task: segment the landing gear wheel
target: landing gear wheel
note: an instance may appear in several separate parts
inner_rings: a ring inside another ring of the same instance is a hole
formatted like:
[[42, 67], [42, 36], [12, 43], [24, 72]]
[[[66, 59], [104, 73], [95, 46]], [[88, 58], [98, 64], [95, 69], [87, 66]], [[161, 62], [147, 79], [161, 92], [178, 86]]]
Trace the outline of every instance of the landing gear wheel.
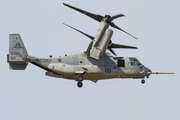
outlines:
[[77, 85], [80, 89], [83, 85], [84, 84], [80, 81], [78, 81]]
[[145, 84], [145, 80], [141, 80], [141, 83], [144, 84]]
[[83, 76], [79, 75], [81, 76], [78, 76], [78, 81], [83, 81]]

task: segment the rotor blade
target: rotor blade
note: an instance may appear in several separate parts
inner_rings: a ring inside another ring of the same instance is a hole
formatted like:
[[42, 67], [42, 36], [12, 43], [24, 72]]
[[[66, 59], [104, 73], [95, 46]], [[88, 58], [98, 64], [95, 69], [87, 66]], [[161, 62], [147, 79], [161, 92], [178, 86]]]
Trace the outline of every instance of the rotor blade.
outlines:
[[112, 43], [108, 48], [121, 48], [134, 49], [139, 49], [137, 47], [124, 45]]
[[110, 22], [110, 26], [111, 26], [122, 31], [123, 32], [124, 32], [134, 38], [137, 39], [137, 38], [125, 31], [117, 26], [112, 22]]
[[72, 6], [65, 3], [62, 4], [73, 9], [86, 15], [100, 22], [101, 22], [101, 21], [103, 18], [103, 16], [96, 14], [91, 13], [78, 8]]
[[94, 37], [83, 32], [68, 25], [64, 23], [63, 24], [81, 33], [86, 36], [92, 40], [94, 40]]
[[110, 22], [117, 18], [125, 16], [126, 15], [120, 14], [116, 15], [115, 15], [110, 18]]
[[117, 54], [112, 50], [112, 49], [108, 47], [107, 49], [112, 53], [115, 55]]

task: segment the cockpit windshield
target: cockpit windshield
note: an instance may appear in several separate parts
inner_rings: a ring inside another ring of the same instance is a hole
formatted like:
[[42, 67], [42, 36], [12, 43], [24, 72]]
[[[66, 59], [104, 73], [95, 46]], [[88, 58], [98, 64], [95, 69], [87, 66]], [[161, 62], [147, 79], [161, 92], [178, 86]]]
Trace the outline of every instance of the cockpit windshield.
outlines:
[[130, 58], [131, 67], [132, 66], [138, 66], [143, 65], [135, 58]]

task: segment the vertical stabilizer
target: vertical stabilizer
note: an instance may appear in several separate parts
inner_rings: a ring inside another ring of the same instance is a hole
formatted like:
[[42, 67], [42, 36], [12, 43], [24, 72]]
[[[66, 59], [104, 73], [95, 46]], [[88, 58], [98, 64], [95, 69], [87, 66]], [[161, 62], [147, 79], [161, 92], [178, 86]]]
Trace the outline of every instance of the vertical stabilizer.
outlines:
[[19, 34], [10, 34], [9, 37], [9, 61], [25, 61], [28, 55], [27, 51], [21, 38]]
[[16, 70], [20, 69], [22, 70], [26, 68], [27, 64], [26, 62], [25, 62], [28, 55], [27, 51], [23, 42], [19, 34], [9, 34], [9, 50], [8, 61], [10, 64], [10, 69], [12, 69]]

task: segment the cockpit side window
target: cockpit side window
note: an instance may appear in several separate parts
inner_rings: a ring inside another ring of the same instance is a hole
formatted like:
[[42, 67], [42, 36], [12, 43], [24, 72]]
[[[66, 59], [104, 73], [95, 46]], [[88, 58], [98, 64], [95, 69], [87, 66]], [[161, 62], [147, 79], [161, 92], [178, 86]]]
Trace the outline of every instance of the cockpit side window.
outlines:
[[131, 67], [132, 66], [140, 66], [141, 64], [138, 60], [134, 58], [130, 58]]

